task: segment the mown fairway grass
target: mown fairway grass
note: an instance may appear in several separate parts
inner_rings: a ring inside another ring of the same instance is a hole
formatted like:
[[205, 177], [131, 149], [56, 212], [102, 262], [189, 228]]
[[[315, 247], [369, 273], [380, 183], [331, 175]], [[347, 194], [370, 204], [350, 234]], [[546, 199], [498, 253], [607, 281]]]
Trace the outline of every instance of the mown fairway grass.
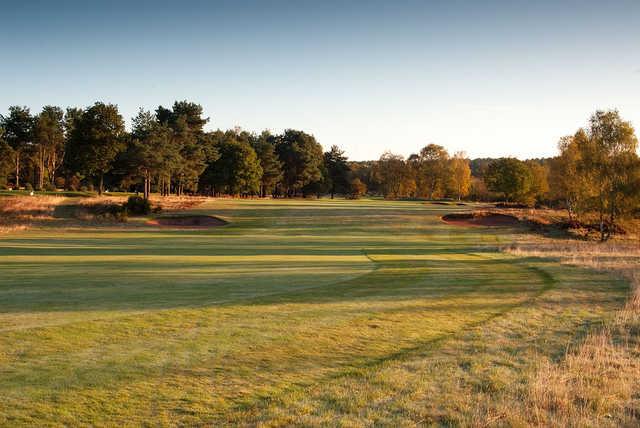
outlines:
[[442, 223], [438, 217], [457, 208], [418, 202], [358, 201], [260, 201], [220, 200], [205, 203], [193, 212], [220, 215], [232, 224], [205, 230], [154, 229], [135, 223], [125, 227], [44, 228], [0, 236], [0, 425], [92, 425], [253, 424], [360, 425], [468, 424], [476, 421], [531, 422], [529, 410], [516, 410], [526, 396], [528, 381], [542, 361], [562, 359], [568, 345], [577, 341], [624, 303], [628, 285], [603, 275], [538, 259], [518, 258], [493, 251], [494, 245], [510, 241], [509, 230], [455, 227]]

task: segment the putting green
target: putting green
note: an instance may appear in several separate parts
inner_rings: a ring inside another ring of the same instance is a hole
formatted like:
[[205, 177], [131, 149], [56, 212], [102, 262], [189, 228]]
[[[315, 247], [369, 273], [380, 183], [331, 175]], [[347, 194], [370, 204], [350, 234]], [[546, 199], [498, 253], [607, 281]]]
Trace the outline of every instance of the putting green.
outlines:
[[[313, 200], [287, 201], [218, 200], [201, 206], [192, 213], [219, 216], [231, 224], [212, 229], [182, 230], [144, 226], [40, 229], [0, 236], [0, 425], [67, 425], [278, 424], [406, 424], [455, 421], [464, 408], [452, 408], [448, 395], [457, 388], [489, 383], [490, 388], [520, 380], [535, 366], [534, 357], [556, 358], [590, 326], [607, 318], [625, 299], [627, 284], [595, 273], [557, 265], [551, 261], [515, 258], [493, 251], [495, 244], [509, 242], [509, 229], [460, 228], [440, 222], [440, 215], [463, 208], [415, 202]], [[487, 379], [485, 374], [496, 367], [505, 367]]]

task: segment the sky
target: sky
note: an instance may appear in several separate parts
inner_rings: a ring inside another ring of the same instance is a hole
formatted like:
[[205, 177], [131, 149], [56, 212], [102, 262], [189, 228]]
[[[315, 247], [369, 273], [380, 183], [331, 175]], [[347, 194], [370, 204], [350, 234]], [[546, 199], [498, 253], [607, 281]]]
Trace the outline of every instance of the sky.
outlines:
[[471, 157], [515, 156], [521, 159], [555, 155], [559, 137], [575, 132], [595, 110], [615, 108], [640, 130], [640, 0], [510, 1], [306, 1], [174, 1], [17, 1], [0, 0], [0, 115], [11, 105], [25, 105], [38, 113], [43, 105], [88, 106], [97, 101], [116, 103], [128, 124], [140, 107], [151, 110], [181, 100], [197, 101], [210, 119], [208, 129], [240, 127], [249, 131], [299, 129], [312, 133], [325, 149], [338, 144], [352, 160], [376, 159], [386, 150], [408, 156], [431, 142], [442, 145], [451, 152], [463, 150]]

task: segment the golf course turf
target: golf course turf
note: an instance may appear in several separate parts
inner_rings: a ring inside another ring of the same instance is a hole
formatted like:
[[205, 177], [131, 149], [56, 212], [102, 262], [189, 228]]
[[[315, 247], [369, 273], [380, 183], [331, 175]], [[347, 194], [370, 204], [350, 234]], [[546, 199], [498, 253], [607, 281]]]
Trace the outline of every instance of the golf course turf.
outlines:
[[515, 406], [513, 397], [523, 397], [530, 378], [542, 362], [561, 360], [568, 347], [609, 317], [626, 301], [628, 284], [605, 275], [541, 259], [519, 258], [495, 251], [495, 246], [510, 242], [511, 228], [458, 227], [441, 221], [443, 214], [465, 211], [470, 207], [415, 202], [370, 200], [223, 200], [207, 201], [189, 213], [220, 217], [229, 223], [223, 227], [184, 229], [147, 225], [39, 228], [0, 236], [0, 425], [171, 425], [175, 424], [362, 425], [466, 424], [496, 409]]

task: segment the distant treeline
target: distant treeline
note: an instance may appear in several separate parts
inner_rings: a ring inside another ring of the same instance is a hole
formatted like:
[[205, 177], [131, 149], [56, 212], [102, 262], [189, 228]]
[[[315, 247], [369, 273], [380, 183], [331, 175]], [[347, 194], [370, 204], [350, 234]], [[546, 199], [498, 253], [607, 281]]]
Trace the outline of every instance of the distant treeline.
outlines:
[[387, 152], [378, 161], [353, 164], [352, 169], [370, 188], [386, 197], [399, 198], [434, 198], [451, 197], [485, 201], [504, 201], [515, 205], [546, 206], [567, 209], [571, 223], [584, 216], [597, 217], [602, 241], [606, 239], [616, 230], [616, 221], [621, 217], [640, 216], [640, 160], [637, 153], [638, 141], [632, 125], [622, 119], [617, 111], [596, 111], [590, 118], [586, 128], [581, 128], [574, 134], [560, 139], [558, 157], [523, 161], [513, 158], [467, 160], [461, 152], [450, 158], [442, 146], [430, 145], [407, 158]]
[[470, 160], [461, 152], [450, 155], [442, 146], [430, 144], [408, 157], [387, 152], [375, 161], [351, 162], [336, 145], [325, 152], [314, 136], [298, 130], [288, 129], [278, 136], [266, 131], [256, 134], [238, 129], [208, 132], [203, 129], [208, 120], [199, 104], [181, 101], [168, 108], [160, 106], [154, 112], [139, 110], [128, 133], [116, 105], [98, 102], [86, 109], [47, 106], [34, 116], [27, 107], [11, 106], [6, 116], [0, 116], [0, 186], [44, 190], [105, 190], [140, 191], [146, 198], [150, 193], [288, 197], [339, 194], [354, 198], [367, 194], [396, 198], [499, 200], [526, 205], [551, 205], [566, 208], [572, 217], [589, 212], [598, 212], [604, 233], [613, 226], [617, 217], [637, 210], [640, 195], [640, 172], [635, 131], [616, 111], [598, 111], [590, 119], [588, 127], [562, 139], [559, 144], [560, 155], [555, 158], [522, 161], [512, 158]]
[[175, 103], [171, 108], [159, 107], [153, 112], [141, 110], [133, 119], [131, 132], [127, 132], [116, 105], [98, 102], [86, 109], [46, 106], [38, 115], [32, 115], [27, 107], [11, 106], [6, 116], [0, 118], [0, 186], [44, 190], [60, 188], [71, 190], [107, 190], [137, 191], [144, 193], [183, 194], [284, 196], [288, 197], [329, 193], [364, 193], [363, 187], [353, 180], [344, 153], [336, 147], [325, 153], [313, 136], [301, 131], [288, 129], [279, 136], [266, 131], [257, 135], [239, 129], [207, 132], [203, 129], [207, 121], [199, 104], [184, 101]]

